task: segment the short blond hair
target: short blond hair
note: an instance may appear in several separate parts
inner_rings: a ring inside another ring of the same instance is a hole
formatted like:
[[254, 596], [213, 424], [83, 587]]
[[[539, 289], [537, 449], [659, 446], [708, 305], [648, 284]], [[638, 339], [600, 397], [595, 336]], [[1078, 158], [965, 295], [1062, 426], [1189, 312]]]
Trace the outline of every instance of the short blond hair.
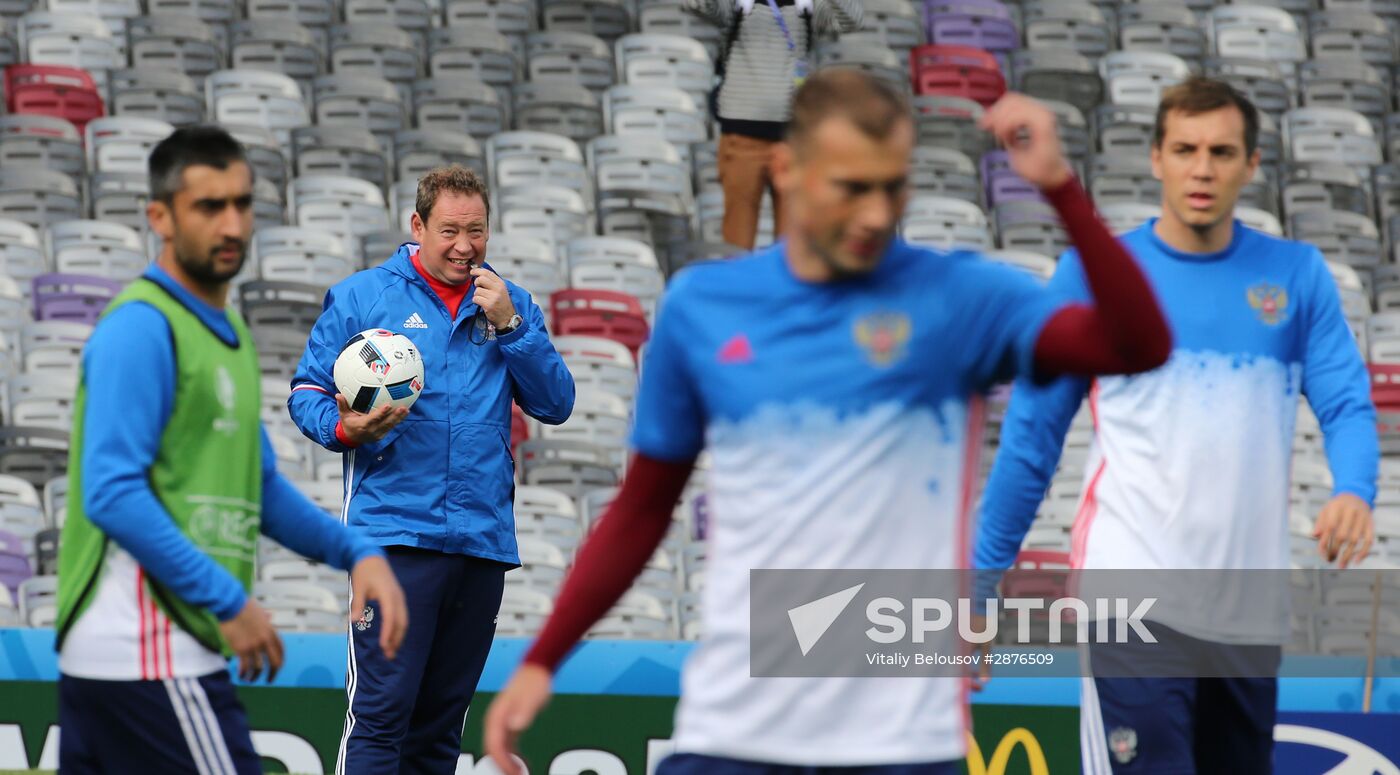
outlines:
[[420, 220], [426, 225], [430, 214], [440, 194], [445, 192], [480, 196], [485, 207], [488, 222], [490, 214], [489, 192], [486, 184], [476, 172], [460, 165], [455, 164], [449, 166], [434, 168], [418, 180], [415, 208]]

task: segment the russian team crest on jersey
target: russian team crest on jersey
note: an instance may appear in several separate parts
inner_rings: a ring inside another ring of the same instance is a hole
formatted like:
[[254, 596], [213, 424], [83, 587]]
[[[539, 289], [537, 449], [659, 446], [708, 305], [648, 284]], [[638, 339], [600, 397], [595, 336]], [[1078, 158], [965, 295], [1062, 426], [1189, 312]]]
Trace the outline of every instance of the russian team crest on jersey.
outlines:
[[1287, 291], [1282, 287], [1266, 283], [1261, 283], [1251, 287], [1247, 291], [1247, 298], [1249, 303], [1261, 320], [1267, 325], [1275, 325], [1287, 319], [1289, 299]]
[[367, 631], [372, 625], [374, 618], [374, 611], [371, 607], [366, 606], [363, 611], [361, 618], [355, 622], [356, 629], [361, 632]]
[[1119, 726], [1110, 732], [1108, 738], [1109, 747], [1114, 757], [1119, 764], [1126, 764], [1136, 757], [1137, 749], [1137, 736], [1134, 729]]
[[879, 367], [887, 367], [902, 359], [906, 353], [907, 344], [911, 334], [912, 325], [908, 315], [901, 312], [877, 312], [865, 316], [856, 321], [853, 332], [856, 342], [861, 346], [870, 362]]

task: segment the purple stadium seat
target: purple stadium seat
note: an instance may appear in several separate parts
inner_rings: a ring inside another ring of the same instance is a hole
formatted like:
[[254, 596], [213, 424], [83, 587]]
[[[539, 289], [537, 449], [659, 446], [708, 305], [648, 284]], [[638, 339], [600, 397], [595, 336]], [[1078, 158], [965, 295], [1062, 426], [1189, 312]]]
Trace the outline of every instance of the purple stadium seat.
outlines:
[[983, 155], [980, 164], [981, 174], [985, 187], [985, 194], [989, 209], [998, 204], [1013, 201], [1039, 201], [1043, 199], [1037, 190], [1010, 168], [1007, 153], [999, 150], [989, 152]]
[[33, 296], [35, 321], [62, 320], [94, 324], [113, 297], [122, 289], [123, 283], [102, 277], [67, 274], [45, 274], [33, 278]]
[[970, 46], [996, 52], [1007, 52], [1019, 48], [1019, 34], [1005, 6], [995, 0], [932, 0], [926, 3], [927, 39], [933, 44]]
[[21, 583], [31, 577], [33, 573], [21, 538], [7, 531], [0, 531], [0, 583], [7, 587], [14, 599], [18, 599], [18, 588]]

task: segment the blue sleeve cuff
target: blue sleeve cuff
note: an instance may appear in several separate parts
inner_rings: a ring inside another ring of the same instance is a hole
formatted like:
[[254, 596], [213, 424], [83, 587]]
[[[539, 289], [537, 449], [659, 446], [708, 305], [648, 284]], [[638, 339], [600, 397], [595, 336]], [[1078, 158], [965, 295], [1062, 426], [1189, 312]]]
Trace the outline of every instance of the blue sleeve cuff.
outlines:
[[235, 618], [247, 604], [248, 597], [241, 588], [235, 588], [236, 595], [230, 595], [228, 599], [219, 601], [209, 609], [220, 622], [226, 622]]
[[522, 323], [515, 329], [505, 334], [499, 334], [496, 338], [499, 345], [509, 345], [516, 342], [522, 338], [530, 328], [530, 321], [522, 316]]

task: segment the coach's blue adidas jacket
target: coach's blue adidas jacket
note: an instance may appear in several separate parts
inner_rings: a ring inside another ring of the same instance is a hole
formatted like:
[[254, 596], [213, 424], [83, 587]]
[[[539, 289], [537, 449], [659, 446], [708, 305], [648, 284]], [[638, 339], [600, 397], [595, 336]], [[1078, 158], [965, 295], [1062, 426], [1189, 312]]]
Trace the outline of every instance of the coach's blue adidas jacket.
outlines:
[[[508, 280], [505, 285], [524, 324], [508, 334], [484, 341], [481, 330], [473, 334], [474, 303], [464, 298], [454, 321], [443, 303], [413, 266], [411, 256], [418, 246], [407, 242], [382, 266], [357, 273], [330, 289], [293, 381], [289, 407], [291, 417], [305, 435], [331, 451], [344, 452], [347, 492], [344, 519], [383, 546], [410, 546], [519, 564], [513, 518], [514, 464], [510, 449], [511, 400], [515, 400], [527, 414], [549, 424], [563, 423], [572, 411], [575, 395], [573, 378], [549, 339], [541, 311], [526, 291]], [[417, 345], [425, 366], [425, 389], [405, 419], [379, 442], [348, 449], [334, 435], [339, 415], [334, 398], [333, 363], [350, 337], [369, 328], [385, 328], [405, 335]]]

